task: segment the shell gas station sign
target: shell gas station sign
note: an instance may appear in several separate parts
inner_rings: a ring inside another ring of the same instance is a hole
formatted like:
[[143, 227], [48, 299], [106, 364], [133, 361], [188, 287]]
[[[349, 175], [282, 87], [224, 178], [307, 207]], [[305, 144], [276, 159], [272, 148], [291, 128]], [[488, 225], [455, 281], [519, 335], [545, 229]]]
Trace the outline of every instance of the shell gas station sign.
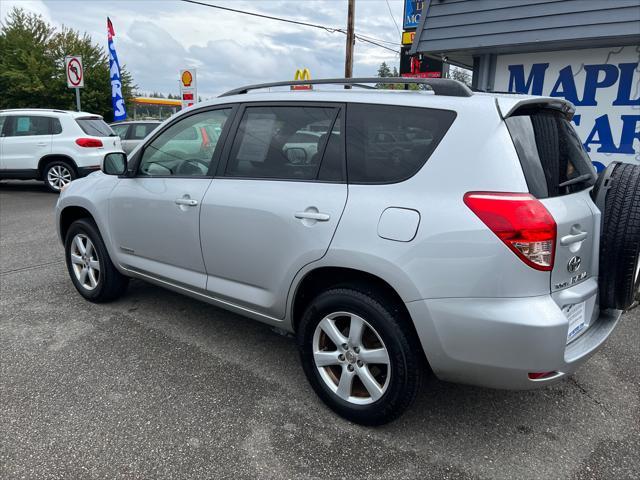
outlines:
[[182, 108], [186, 108], [194, 105], [197, 101], [197, 92], [196, 69], [186, 69], [180, 71], [180, 80], [179, 78], [181, 96]]

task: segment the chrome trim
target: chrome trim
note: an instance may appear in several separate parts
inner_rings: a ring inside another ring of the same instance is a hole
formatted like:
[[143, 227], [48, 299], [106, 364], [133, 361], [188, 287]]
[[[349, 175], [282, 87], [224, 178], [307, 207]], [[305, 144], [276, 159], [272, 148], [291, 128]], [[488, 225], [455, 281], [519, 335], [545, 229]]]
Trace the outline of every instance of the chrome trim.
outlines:
[[140, 271], [136, 269], [128, 268], [122, 265], [119, 265], [122, 270], [134, 276], [142, 277], [151, 281], [165, 285], [173, 289], [182, 291], [197, 297], [201, 297], [206, 301], [210, 303], [217, 304], [245, 312], [251, 316], [255, 317], [259, 317], [270, 323], [277, 323], [282, 324], [284, 320], [273, 317], [262, 313], [210, 295], [201, 290], [196, 290], [191, 287], [186, 287]]

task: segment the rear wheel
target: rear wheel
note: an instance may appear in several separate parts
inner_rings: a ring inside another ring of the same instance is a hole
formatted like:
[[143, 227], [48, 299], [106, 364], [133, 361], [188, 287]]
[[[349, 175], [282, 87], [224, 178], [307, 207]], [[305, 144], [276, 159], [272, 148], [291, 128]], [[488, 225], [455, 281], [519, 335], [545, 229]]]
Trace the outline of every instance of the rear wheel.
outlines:
[[337, 288], [323, 292], [312, 301], [305, 311], [298, 330], [298, 340], [303, 367], [306, 375], [315, 391], [328, 406], [342, 416], [357, 423], [368, 425], [384, 424], [400, 416], [413, 402], [419, 387], [421, 376], [421, 348], [406, 323], [407, 319], [394, 317], [385, 305], [383, 298], [346, 288]]
[[600, 188], [607, 188], [603, 212], [604, 218], [601, 239], [599, 284], [600, 290], [600, 307], [625, 310], [640, 300], [640, 166], [620, 163], [614, 167], [607, 185]]
[[43, 173], [43, 178], [48, 189], [52, 192], [59, 193], [63, 187], [67, 185], [76, 178], [76, 173], [72, 166], [68, 163], [64, 161], [53, 161], [45, 166]]

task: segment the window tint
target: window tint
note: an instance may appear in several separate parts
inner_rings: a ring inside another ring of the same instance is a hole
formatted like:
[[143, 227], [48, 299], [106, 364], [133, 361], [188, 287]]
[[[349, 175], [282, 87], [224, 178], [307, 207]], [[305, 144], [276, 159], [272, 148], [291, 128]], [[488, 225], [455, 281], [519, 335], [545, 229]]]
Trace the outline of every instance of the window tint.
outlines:
[[404, 180], [416, 173], [425, 163], [447, 131], [455, 118], [455, 112], [443, 110], [380, 105], [352, 104], [348, 106], [347, 123], [347, 159], [348, 179], [349, 183], [391, 183]]
[[323, 146], [339, 109], [327, 107], [276, 106], [274, 107], [249, 107], [245, 110], [232, 147], [226, 171], [226, 176], [258, 178], [271, 178], [311, 180], [317, 177]]
[[99, 117], [84, 117], [76, 119], [76, 121], [83, 131], [88, 135], [103, 137], [109, 136], [113, 136], [114, 133], [110, 126]]
[[[327, 136], [327, 142], [318, 178], [319, 180], [328, 181], [344, 181], [343, 169], [344, 159], [344, 144], [340, 135], [341, 127], [341, 116], [339, 116], [334, 124], [331, 134]], [[320, 141], [325, 142], [324, 138]]]
[[62, 133], [62, 127], [60, 122], [59, 119], [55, 118], [51, 118], [51, 133], [55, 135]]
[[221, 133], [232, 109], [223, 109], [204, 112], [192, 115], [178, 121], [163, 132], [152, 142], [145, 147], [139, 170], [141, 175], [156, 176], [200, 176], [207, 175], [211, 161]]
[[[544, 198], [569, 194], [589, 187], [595, 183], [595, 171], [581, 141], [570, 123], [561, 112], [539, 109], [519, 112], [505, 120], [517, 151], [530, 192], [538, 198]], [[579, 177], [583, 180], [569, 182]], [[561, 187], [564, 182], [570, 183]]]
[[5, 116], [0, 116], [0, 136], [3, 132], [3, 130], [6, 118], [8, 118]]
[[51, 131], [50, 128], [50, 118], [41, 116], [12, 116], [9, 125], [8, 132], [5, 133], [6, 136], [28, 136], [49, 135]]
[[127, 124], [115, 124], [117, 125], [112, 125], [110, 126], [114, 133], [122, 139], [125, 139], [129, 125]]
[[143, 139], [159, 125], [157, 124], [132, 124], [132, 129], [129, 134], [129, 138], [137, 140]]

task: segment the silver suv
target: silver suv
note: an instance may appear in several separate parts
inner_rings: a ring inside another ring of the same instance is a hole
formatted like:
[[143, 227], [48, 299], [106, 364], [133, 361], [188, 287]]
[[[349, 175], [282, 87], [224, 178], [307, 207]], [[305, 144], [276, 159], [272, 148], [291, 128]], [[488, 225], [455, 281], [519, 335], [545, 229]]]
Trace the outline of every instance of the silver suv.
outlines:
[[[640, 234], [640, 167], [615, 163], [598, 177], [570, 122], [574, 106], [559, 98], [474, 93], [454, 80], [374, 79], [315, 80], [314, 84], [422, 83], [424, 91], [396, 91], [367, 89], [253, 92], [262, 88], [311, 82], [287, 82], [244, 87], [175, 115], [155, 131], [127, 157], [124, 153], [106, 154], [101, 171], [70, 184], [60, 196], [55, 214], [71, 280], [82, 296], [93, 302], [111, 301], [124, 293], [129, 277], [142, 279], [289, 331], [296, 336], [305, 373], [315, 391], [334, 411], [355, 422], [373, 425], [393, 420], [411, 404], [422, 381], [432, 373], [439, 379], [498, 388], [525, 389], [548, 385], [574, 372], [603, 344], [638, 293]], [[207, 132], [195, 150], [184, 132]]]

